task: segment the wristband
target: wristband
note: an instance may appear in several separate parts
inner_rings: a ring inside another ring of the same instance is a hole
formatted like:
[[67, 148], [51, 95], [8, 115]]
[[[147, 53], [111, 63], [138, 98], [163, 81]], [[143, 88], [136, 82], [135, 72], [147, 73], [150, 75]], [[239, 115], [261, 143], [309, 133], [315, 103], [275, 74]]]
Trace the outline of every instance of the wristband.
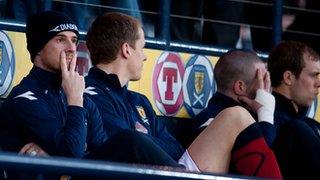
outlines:
[[258, 89], [256, 93], [255, 101], [256, 101], [263, 106], [257, 110], [258, 120], [259, 122], [264, 121], [273, 124], [274, 120], [275, 101], [275, 100], [274, 96], [270, 93], [264, 90], [260, 89]]

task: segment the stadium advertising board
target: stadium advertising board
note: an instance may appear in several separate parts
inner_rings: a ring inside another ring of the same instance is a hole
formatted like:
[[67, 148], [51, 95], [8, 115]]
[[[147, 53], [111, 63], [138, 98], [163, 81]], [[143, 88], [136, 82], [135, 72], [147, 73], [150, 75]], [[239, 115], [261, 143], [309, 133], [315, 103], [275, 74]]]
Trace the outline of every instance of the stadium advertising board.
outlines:
[[[176, 52], [165, 51], [150, 49], [144, 49], [148, 60], [144, 62], [144, 68], [141, 80], [129, 83], [129, 89], [139, 92], [147, 96], [152, 104], [154, 109], [158, 115], [162, 115], [180, 117], [193, 117], [203, 109], [207, 104], [211, 96], [216, 90], [216, 86], [213, 75], [213, 69], [218, 57]], [[5, 31], [0, 31], [0, 97], [5, 98], [8, 94], [13, 86], [19, 83], [23, 77], [27, 75], [32, 66], [28, 52], [26, 48], [26, 39], [24, 33]], [[81, 74], [86, 74], [91, 65], [89, 59], [89, 53], [83, 41], [78, 45], [78, 60], [77, 64]], [[319, 105], [316, 100], [309, 111], [309, 115], [316, 118], [319, 122], [320, 116]]]

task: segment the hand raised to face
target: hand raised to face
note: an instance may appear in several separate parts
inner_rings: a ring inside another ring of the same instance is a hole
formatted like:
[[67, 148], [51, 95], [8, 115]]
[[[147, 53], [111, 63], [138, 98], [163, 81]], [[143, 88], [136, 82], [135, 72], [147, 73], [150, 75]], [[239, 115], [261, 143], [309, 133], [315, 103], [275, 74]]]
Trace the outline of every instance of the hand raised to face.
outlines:
[[268, 92], [271, 92], [271, 84], [270, 75], [268, 71], [267, 71], [263, 74], [262, 70], [260, 69], [258, 69], [257, 72], [257, 77], [259, 85], [259, 89], [262, 89]]
[[[258, 85], [258, 89], [263, 90], [269, 93], [271, 92], [271, 84], [269, 72], [259, 68], [260, 69], [257, 69], [256, 75], [255, 77], [257, 81]], [[257, 112], [258, 109], [264, 105], [262, 104], [261, 104], [254, 99], [250, 99], [249, 97], [245, 96], [240, 96], [239, 95], [238, 100], [248, 106], [252, 111]]]
[[83, 106], [83, 95], [85, 86], [84, 77], [80, 75], [79, 74], [76, 70], [76, 61], [77, 57], [75, 53], [67, 52], [68, 56], [68, 58], [65, 51], [62, 51], [60, 55], [60, 64], [62, 80], [62, 84], [61, 85], [67, 98], [68, 104], [68, 105]]
[[248, 97], [242, 96], [244, 97], [239, 97], [239, 101], [243, 102], [244, 103], [253, 111], [258, 114], [258, 120], [259, 122], [264, 121], [273, 124], [274, 120], [274, 115], [273, 117], [275, 106], [275, 100], [274, 96], [270, 93], [271, 91], [271, 84], [269, 72], [262, 73], [261, 69], [257, 69], [257, 75], [256, 77], [258, 81], [258, 88], [257, 90], [255, 99], [249, 99]]

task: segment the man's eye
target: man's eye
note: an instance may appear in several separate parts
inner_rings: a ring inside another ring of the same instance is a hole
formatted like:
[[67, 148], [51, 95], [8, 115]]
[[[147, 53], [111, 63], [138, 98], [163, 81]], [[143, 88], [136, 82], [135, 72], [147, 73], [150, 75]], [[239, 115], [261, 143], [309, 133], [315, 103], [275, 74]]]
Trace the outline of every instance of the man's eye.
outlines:
[[58, 38], [57, 41], [60, 42], [64, 42], [64, 39], [62, 38]]
[[78, 40], [79, 39], [73, 39], [72, 42], [73, 44], [77, 44]]

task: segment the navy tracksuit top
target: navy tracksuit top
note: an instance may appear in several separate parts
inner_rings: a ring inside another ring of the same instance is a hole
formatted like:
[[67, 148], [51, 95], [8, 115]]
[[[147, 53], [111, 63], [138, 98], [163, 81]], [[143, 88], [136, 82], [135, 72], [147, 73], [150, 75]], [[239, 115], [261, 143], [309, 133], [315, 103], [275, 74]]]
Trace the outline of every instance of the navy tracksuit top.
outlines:
[[170, 135], [162, 122], [158, 120], [156, 115], [149, 101], [144, 95], [128, 90], [126, 86], [122, 87], [121, 86], [117, 75], [113, 74], [108, 74], [101, 70], [95, 67], [91, 68], [87, 77], [86, 78], [86, 85], [87, 87], [85, 93], [90, 95], [90, 99], [92, 99], [97, 106], [103, 118], [104, 126], [109, 136], [113, 136], [123, 129], [142, 132], [148, 136], [174, 159], [178, 160], [184, 151], [182, 147], [173, 136]]
[[273, 92], [276, 102], [275, 113], [275, 118], [274, 120], [277, 133], [273, 148], [283, 175], [285, 179], [311, 179], [315, 177], [319, 177], [320, 157], [320, 123], [313, 119], [306, 117], [307, 107], [299, 107], [297, 112], [291, 100], [276, 92]]
[[107, 137], [106, 133], [104, 132], [102, 120], [98, 110], [95, 105], [88, 97], [84, 96], [84, 107], [66, 105], [68, 104], [64, 93], [61, 88], [61, 76], [34, 66], [30, 72], [11, 92], [3, 104], [1, 110], [1, 119], [0, 123], [1, 131], [1, 145], [4, 150], [15, 151], [19, 151], [23, 145], [30, 142], [34, 142], [44, 149], [48, 154], [75, 157], [82, 157], [87, 153], [100, 147], [106, 141]]
[[273, 92], [276, 101], [275, 112], [275, 118], [274, 123], [276, 130], [277, 134], [278, 133], [281, 127], [285, 124], [293, 120], [299, 120], [303, 121], [308, 124], [308, 125], [314, 132], [316, 136], [320, 139], [320, 123], [315, 120], [311, 118], [306, 117], [307, 112], [308, 108], [306, 107], [299, 107], [297, 113], [296, 111], [291, 101], [291, 100], [280, 94], [276, 92]]
[[275, 119], [274, 123], [276, 130], [277, 133], [281, 127], [288, 122], [295, 119], [303, 119], [305, 116], [308, 108], [300, 107], [298, 112], [297, 113], [291, 101], [284, 96], [276, 92], [273, 92], [276, 102], [275, 111]]

